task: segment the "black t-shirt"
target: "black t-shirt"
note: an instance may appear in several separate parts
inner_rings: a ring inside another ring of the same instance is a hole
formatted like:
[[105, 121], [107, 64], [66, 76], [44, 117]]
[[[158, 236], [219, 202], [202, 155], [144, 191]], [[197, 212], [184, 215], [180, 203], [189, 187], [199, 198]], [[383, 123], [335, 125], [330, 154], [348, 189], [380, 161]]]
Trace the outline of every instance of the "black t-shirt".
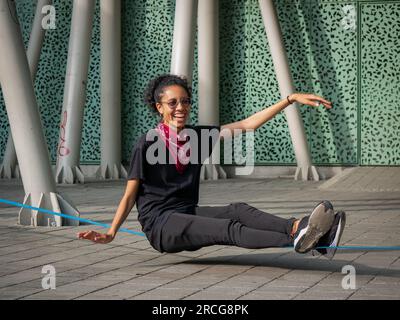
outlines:
[[[210, 156], [213, 148], [219, 136], [220, 126], [196, 126], [186, 125], [185, 128], [193, 129], [197, 137], [197, 160], [196, 163], [189, 162], [183, 173], [179, 173], [176, 168], [175, 163], [171, 162], [165, 164], [148, 162], [146, 154], [149, 147], [157, 141], [163, 147], [158, 149], [164, 152], [168, 159], [169, 155], [169, 151], [159, 136], [153, 133], [155, 137], [146, 142], [146, 134], [141, 135], [133, 147], [129, 171], [127, 179], [140, 179], [140, 184], [136, 200], [136, 205], [138, 212], [138, 218], [143, 230], [151, 244], [157, 251], [163, 252], [160, 246], [161, 234], [161, 230], [167, 219], [171, 213], [176, 212], [190, 214], [194, 214], [194, 209], [198, 204], [199, 194], [200, 172], [203, 161]], [[196, 145], [189, 142], [193, 153]]]

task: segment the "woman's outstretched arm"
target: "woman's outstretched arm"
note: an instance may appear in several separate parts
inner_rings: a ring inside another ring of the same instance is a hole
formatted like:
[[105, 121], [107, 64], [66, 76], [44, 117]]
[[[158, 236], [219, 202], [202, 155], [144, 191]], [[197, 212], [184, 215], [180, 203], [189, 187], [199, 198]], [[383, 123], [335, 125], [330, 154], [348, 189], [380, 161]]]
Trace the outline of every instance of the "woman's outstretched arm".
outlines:
[[[255, 130], [268, 121], [284, 109], [290, 104], [288, 99], [284, 99], [275, 104], [264, 109], [242, 120], [221, 126], [221, 137], [233, 136], [234, 132], [233, 130], [238, 129], [243, 131], [248, 130]], [[289, 96], [290, 103], [297, 102], [301, 104], [317, 107], [322, 104], [328, 109], [332, 108], [332, 103], [319, 96], [312, 94], [298, 93], [294, 93]]]
[[108, 243], [112, 241], [115, 237], [118, 230], [122, 224], [128, 216], [132, 209], [135, 203], [136, 197], [140, 182], [137, 178], [132, 180], [128, 180], [125, 192], [120, 202], [111, 226], [107, 233], [100, 233], [92, 230], [88, 230], [81, 232], [77, 234], [78, 238], [90, 240], [97, 243]]

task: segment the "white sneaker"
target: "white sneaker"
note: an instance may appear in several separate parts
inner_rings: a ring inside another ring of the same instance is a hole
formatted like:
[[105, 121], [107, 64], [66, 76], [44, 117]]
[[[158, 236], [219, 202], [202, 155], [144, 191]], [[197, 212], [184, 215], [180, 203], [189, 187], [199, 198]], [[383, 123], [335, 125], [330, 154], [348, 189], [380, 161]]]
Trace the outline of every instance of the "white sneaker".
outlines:
[[331, 229], [334, 219], [334, 213], [332, 204], [326, 200], [319, 203], [314, 209], [310, 215], [305, 217], [301, 219], [296, 233], [294, 236], [294, 248], [296, 252], [301, 253], [306, 253], [315, 248], [319, 240]]
[[332, 226], [330, 230], [321, 238], [317, 244], [316, 251], [322, 255], [329, 259], [333, 258], [337, 250], [337, 245], [338, 247], [346, 222], [346, 215], [344, 211], [340, 211], [336, 213], [334, 221]]

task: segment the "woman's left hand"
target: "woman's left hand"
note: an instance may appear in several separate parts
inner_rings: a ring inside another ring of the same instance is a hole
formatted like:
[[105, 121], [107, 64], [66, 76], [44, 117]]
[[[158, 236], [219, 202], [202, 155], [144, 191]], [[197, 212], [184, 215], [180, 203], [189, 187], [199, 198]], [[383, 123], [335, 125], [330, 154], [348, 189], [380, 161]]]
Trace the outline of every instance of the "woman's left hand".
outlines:
[[289, 96], [289, 100], [292, 102], [297, 102], [301, 104], [317, 107], [321, 104], [322, 104], [328, 109], [332, 108], [332, 104], [330, 101], [326, 100], [323, 98], [314, 94], [302, 93], [294, 93]]

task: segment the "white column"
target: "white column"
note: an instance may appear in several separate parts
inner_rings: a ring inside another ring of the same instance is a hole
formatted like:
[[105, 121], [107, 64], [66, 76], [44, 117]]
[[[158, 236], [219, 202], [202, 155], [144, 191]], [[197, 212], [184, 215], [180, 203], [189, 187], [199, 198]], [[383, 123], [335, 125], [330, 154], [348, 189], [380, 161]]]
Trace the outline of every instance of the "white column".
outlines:
[[[24, 204], [76, 216], [80, 216], [76, 209], [56, 193], [56, 189], [53, 174], [51, 168], [49, 155], [43, 131], [26, 54], [19, 25], [16, 20], [15, 3], [7, 0], [0, 0], [0, 38], [1, 42], [0, 59], [0, 82], [3, 92], [5, 103], [19, 164], [25, 195]], [[71, 225], [76, 225], [78, 222], [24, 208], [19, 211], [19, 223], [25, 225], [48, 225], [52, 226]]]
[[[198, 91], [199, 111], [198, 116], [200, 125], [219, 125], [219, 38], [218, 11], [219, 1], [215, 0], [199, 0], [198, 7]], [[211, 157], [213, 163], [203, 165], [201, 175], [201, 179], [211, 179], [226, 178], [226, 174], [219, 164], [220, 155], [218, 142]]]
[[127, 172], [121, 163], [121, 0], [100, 0], [100, 28], [101, 50], [100, 71], [101, 77], [101, 163], [96, 175], [101, 178], [106, 179], [117, 179], [127, 176]]
[[9, 132], [7, 143], [2, 163], [0, 166], [0, 178], [5, 179], [20, 178], [20, 172], [19, 167], [17, 161], [17, 157], [14, 144], [11, 133], [11, 131]]
[[[41, 49], [43, 44], [44, 34], [45, 36], [45, 30], [42, 26], [42, 21], [43, 17], [42, 10], [43, 6], [51, 4], [52, 0], [38, 0], [28, 46], [27, 53], [27, 57], [30, 69], [32, 80], [34, 82], [36, 74], [40, 56]], [[8, 179], [15, 178], [19, 178], [20, 176], [15, 149], [11, 133], [10, 133], [8, 137], [7, 145], [3, 159], [3, 162], [0, 167], [0, 178], [4, 178]]]
[[173, 42], [170, 73], [183, 76], [186, 76], [190, 83], [192, 82], [193, 65], [194, 57], [194, 45], [196, 25], [197, 0], [176, 0], [174, 26]]
[[[291, 76], [287, 57], [283, 41], [280, 27], [276, 11], [272, 0], [259, 0], [260, 7], [267, 36], [270, 50], [279, 86], [282, 99], [286, 99], [287, 96], [294, 92], [293, 80]], [[310, 178], [314, 180], [319, 180], [319, 175], [316, 168], [312, 165], [311, 161], [310, 152], [301, 115], [298, 109], [297, 103], [288, 107], [284, 110], [287, 120], [291, 138], [297, 163], [297, 169], [295, 175], [295, 179], [309, 180]]]
[[59, 145], [57, 151], [57, 158], [56, 181], [60, 183], [72, 184], [76, 182], [84, 183], [84, 177], [79, 167], [84, 108], [86, 97], [86, 86], [90, 53], [92, 26], [95, 0], [73, 0], [73, 6], [66, 75], [65, 79], [64, 96], [61, 118]]

